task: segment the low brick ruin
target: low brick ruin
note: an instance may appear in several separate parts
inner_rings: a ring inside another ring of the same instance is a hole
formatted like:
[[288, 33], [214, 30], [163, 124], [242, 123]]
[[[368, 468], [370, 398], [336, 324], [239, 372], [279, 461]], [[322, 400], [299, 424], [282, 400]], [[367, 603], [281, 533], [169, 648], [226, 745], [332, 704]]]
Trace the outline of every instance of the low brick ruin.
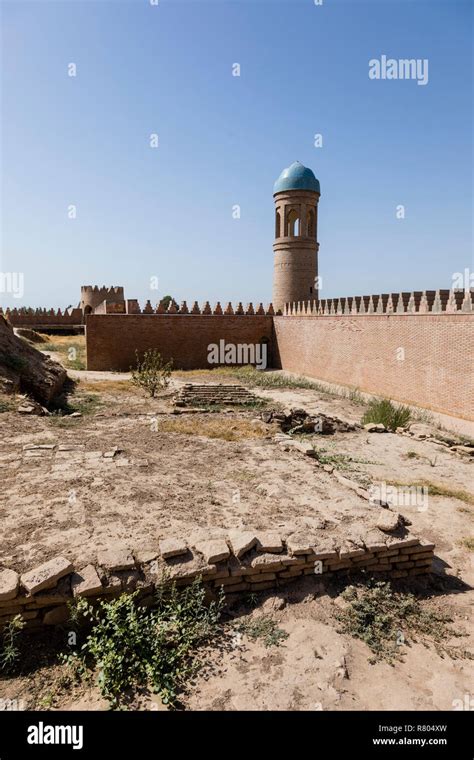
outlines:
[[370, 529], [365, 536], [338, 545], [334, 539], [302, 531], [285, 535], [284, 530], [257, 532], [242, 531], [190, 545], [185, 539], [163, 538], [157, 544], [157, 552], [136, 553], [124, 546], [98, 551], [96, 563], [77, 568], [64, 556], [56, 557], [20, 575], [14, 569], [0, 568], [0, 628], [17, 614], [21, 614], [28, 628], [67, 623], [69, 616], [68, 602], [82, 596], [92, 599], [110, 599], [124, 592], [137, 591], [142, 604], [152, 606], [155, 587], [163, 581], [183, 587], [199, 577], [207, 589], [216, 590], [222, 586], [227, 594], [254, 592], [280, 587], [303, 576], [314, 576], [323, 581], [334, 576], [349, 576], [361, 571], [371, 576], [399, 579], [428, 574], [432, 565], [434, 545], [408, 535], [388, 535], [377, 529]]
[[173, 404], [178, 407], [187, 406], [230, 405], [242, 405], [254, 403], [258, 398], [243, 386], [230, 384], [197, 384], [187, 383], [179, 389]]

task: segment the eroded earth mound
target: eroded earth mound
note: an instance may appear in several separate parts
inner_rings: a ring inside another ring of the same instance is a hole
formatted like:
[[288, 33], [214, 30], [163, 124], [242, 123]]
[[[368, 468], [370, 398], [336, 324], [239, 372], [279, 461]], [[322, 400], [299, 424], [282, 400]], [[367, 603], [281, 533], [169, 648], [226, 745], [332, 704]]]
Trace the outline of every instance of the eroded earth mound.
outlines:
[[61, 391], [67, 376], [66, 370], [59, 364], [46, 356], [25, 341], [15, 335], [12, 328], [4, 317], [0, 315], [0, 391], [7, 393], [23, 392], [28, 394], [37, 401], [44, 404], [50, 403]]

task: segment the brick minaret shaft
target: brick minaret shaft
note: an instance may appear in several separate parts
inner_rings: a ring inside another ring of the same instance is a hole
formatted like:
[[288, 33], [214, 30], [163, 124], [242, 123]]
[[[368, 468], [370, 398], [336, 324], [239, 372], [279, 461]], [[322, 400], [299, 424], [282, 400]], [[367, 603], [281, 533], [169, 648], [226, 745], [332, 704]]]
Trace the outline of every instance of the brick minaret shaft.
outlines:
[[314, 190], [298, 189], [285, 189], [274, 193], [275, 211], [275, 237], [273, 245], [274, 257], [273, 296], [272, 300], [275, 311], [283, 310], [285, 303], [318, 299], [318, 293], [316, 279], [318, 275], [318, 255], [319, 245], [317, 238], [318, 205], [320, 194]]

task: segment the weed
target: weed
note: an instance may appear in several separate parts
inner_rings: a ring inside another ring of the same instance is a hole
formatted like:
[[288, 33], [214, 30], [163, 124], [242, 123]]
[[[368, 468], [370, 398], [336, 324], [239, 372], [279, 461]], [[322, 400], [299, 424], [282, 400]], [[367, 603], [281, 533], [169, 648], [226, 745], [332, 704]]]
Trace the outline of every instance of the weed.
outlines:
[[348, 391], [346, 396], [353, 404], [361, 406], [365, 406], [367, 403], [363, 396], [357, 388]]
[[17, 642], [17, 640], [26, 623], [19, 613], [11, 620], [7, 622], [4, 628], [2, 638], [2, 645], [0, 651], [0, 669], [9, 672], [13, 670], [19, 658], [20, 652]]
[[440, 656], [447, 654], [454, 658], [464, 657], [472, 659], [472, 654], [457, 647], [448, 646], [446, 642], [451, 638], [463, 635], [448, 625], [453, 622], [449, 615], [439, 613], [431, 609], [424, 609], [412, 593], [403, 594], [393, 591], [389, 582], [371, 581], [369, 585], [358, 588], [350, 585], [341, 595], [349, 604], [347, 608], [335, 612], [335, 617], [341, 625], [340, 633], [347, 633], [367, 644], [374, 656], [369, 660], [372, 664], [379, 660], [384, 660], [392, 664], [404, 655], [402, 645], [408, 645], [409, 636], [414, 641], [420, 640], [426, 645], [432, 644]]
[[466, 537], [460, 542], [461, 546], [468, 549], [470, 551], [474, 551], [474, 537]]
[[421, 458], [419, 454], [416, 452], [412, 450], [408, 450], [405, 455], [407, 459], [419, 459]]
[[90, 623], [92, 627], [79, 653], [68, 658], [71, 663], [75, 657], [87, 668], [91, 667], [98, 670], [98, 682], [102, 695], [115, 707], [120, 707], [126, 698], [127, 692], [136, 688], [149, 686], [160, 695], [164, 703], [170, 705], [175, 704], [179, 690], [196, 670], [199, 665], [196, 652], [198, 646], [211, 640], [216, 634], [224, 597], [223, 591], [217, 601], [206, 607], [204, 603], [205, 590], [199, 578], [181, 592], [176, 589], [176, 585], [166, 586], [164, 582], [159, 586], [156, 596], [156, 606], [152, 611], [136, 604], [137, 592], [122, 595], [113, 601], [101, 601], [96, 608], [82, 597], [77, 603], [77, 614]]
[[246, 604], [247, 604], [252, 607], [256, 607], [258, 603], [258, 595], [254, 592], [248, 592], [250, 593], [246, 594], [245, 599]]
[[262, 639], [265, 647], [268, 648], [272, 646], [280, 646], [282, 642], [288, 638], [288, 633], [278, 627], [277, 622], [268, 614], [260, 616], [253, 620], [247, 620], [237, 625], [235, 629], [238, 633], [246, 634], [252, 640]]
[[315, 448], [315, 455], [320, 464], [331, 464], [342, 470], [353, 470], [352, 464], [378, 464], [377, 462], [369, 460], [358, 458], [342, 453], [331, 453], [328, 449], [320, 447], [322, 448]]
[[131, 368], [132, 377], [130, 382], [138, 387], [143, 389], [150, 397], [154, 397], [159, 389], [165, 389], [169, 384], [172, 370], [173, 360], [165, 362], [160, 353], [155, 349], [149, 349], [143, 353], [143, 359], [140, 359], [138, 351], [136, 351], [136, 369]]
[[395, 431], [397, 427], [406, 427], [411, 418], [411, 410], [405, 406], [396, 406], [388, 399], [374, 400], [370, 401], [367, 409], [362, 418], [361, 423], [365, 424], [369, 423], [382, 424], [389, 430]]

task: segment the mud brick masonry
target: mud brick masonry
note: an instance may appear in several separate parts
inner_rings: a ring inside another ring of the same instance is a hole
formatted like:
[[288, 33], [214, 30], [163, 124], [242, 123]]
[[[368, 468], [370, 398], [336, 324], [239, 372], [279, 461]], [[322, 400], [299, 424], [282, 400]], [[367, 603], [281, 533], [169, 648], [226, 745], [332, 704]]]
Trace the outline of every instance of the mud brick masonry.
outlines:
[[307, 531], [286, 534], [282, 531], [260, 532], [236, 532], [193, 545], [184, 539], [164, 536], [157, 542], [156, 552], [139, 553], [124, 545], [97, 552], [96, 563], [77, 568], [64, 556], [55, 557], [21, 575], [9, 568], [0, 568], [0, 629], [17, 614], [21, 614], [29, 628], [66, 623], [70, 616], [69, 603], [76, 597], [84, 596], [93, 599], [110, 599], [124, 592], [137, 590], [141, 605], [153, 605], [156, 586], [162, 582], [185, 586], [199, 577], [207, 588], [216, 591], [222, 586], [226, 594], [248, 591], [256, 592], [283, 586], [305, 575], [311, 575], [323, 581], [334, 576], [350, 576], [361, 572], [377, 577], [402, 578], [429, 573], [432, 565], [434, 545], [409, 535], [398, 537], [372, 528], [363, 537], [337, 545], [332, 538], [313, 536]]
[[474, 420], [474, 290], [432, 290], [326, 299], [319, 299], [317, 228], [320, 184], [311, 170], [297, 161], [282, 172], [274, 186], [275, 220], [273, 291], [273, 305], [217, 306], [171, 302], [166, 310], [161, 304], [154, 308], [149, 301], [142, 310], [137, 301], [125, 299], [123, 287], [82, 286], [80, 306], [64, 313], [44, 310], [6, 310], [5, 315], [12, 325], [53, 330], [85, 324], [88, 370], [128, 371], [135, 362], [135, 353], [156, 348], [179, 369], [208, 368], [208, 347], [223, 340], [228, 344], [267, 344], [267, 367], [290, 371], [465, 419]]
[[474, 292], [458, 293], [451, 291], [419, 292], [311, 302], [287, 305], [284, 314], [275, 315], [272, 308], [236, 307], [235, 312], [229, 304], [223, 313], [219, 303], [212, 311], [208, 303], [201, 309], [196, 303], [190, 313], [185, 302], [179, 307], [171, 303], [171, 312], [155, 311], [150, 304], [138, 314], [138, 305], [133, 301], [135, 313], [109, 313], [117, 307], [111, 303], [104, 314], [90, 314], [86, 319], [87, 368], [93, 370], [128, 371], [135, 363], [135, 352], [156, 347], [167, 359], [173, 358], [176, 367], [186, 369], [208, 368], [208, 346], [223, 339], [226, 343], [241, 344], [268, 343], [268, 367], [278, 368], [393, 399], [466, 419], [474, 419], [474, 312], [472, 308]]

